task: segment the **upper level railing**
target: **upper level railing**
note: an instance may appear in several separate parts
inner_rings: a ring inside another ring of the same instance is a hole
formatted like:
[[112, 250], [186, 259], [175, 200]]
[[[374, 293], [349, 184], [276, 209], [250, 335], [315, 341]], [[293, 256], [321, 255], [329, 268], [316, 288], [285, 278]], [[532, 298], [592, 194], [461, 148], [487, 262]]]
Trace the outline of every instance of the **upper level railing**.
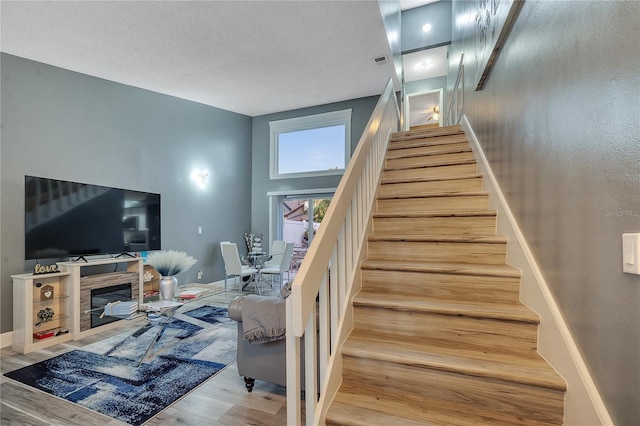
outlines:
[[[330, 400], [337, 390], [341, 377], [339, 349], [351, 329], [350, 316], [350, 302], [367, 233], [370, 215], [372, 209], [390, 134], [398, 129], [399, 112], [392, 81], [389, 80], [352, 157], [320, 227], [293, 282], [291, 295], [287, 298], [287, 425], [301, 425], [301, 371], [304, 371], [306, 424], [318, 423], [324, 417], [325, 401]], [[301, 360], [301, 339], [304, 335], [304, 358]]]

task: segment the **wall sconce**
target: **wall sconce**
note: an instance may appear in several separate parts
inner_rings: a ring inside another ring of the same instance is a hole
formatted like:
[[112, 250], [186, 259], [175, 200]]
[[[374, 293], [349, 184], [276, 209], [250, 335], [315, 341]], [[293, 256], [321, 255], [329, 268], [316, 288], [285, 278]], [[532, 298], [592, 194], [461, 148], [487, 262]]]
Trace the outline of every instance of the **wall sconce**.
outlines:
[[208, 178], [209, 174], [208, 170], [204, 169], [202, 170], [198, 169], [194, 169], [191, 174], [191, 180], [195, 182], [199, 187], [203, 187], [206, 185]]

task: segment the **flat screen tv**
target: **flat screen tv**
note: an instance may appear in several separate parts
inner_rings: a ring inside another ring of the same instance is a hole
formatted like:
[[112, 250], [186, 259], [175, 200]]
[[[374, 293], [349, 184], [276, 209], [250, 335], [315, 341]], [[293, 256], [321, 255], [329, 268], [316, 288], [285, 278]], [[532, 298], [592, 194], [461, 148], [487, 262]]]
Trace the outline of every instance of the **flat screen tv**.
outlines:
[[25, 175], [25, 260], [73, 257], [81, 258], [92, 255], [119, 254], [161, 249], [160, 194], [137, 191]]

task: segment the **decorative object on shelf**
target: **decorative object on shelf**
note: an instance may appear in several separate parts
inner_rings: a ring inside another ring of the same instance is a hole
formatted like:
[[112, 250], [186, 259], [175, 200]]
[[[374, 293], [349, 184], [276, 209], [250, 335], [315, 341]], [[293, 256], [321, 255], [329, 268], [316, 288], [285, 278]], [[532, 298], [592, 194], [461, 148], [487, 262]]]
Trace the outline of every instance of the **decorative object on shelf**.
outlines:
[[41, 287], [40, 292], [40, 300], [42, 301], [49, 300], [53, 299], [54, 294], [54, 290], [53, 286], [49, 285], [46, 285]]
[[262, 234], [249, 233], [245, 233], [244, 236], [247, 246], [248, 252], [262, 252]]
[[161, 276], [159, 283], [160, 297], [161, 300], [172, 300], [175, 296], [178, 282], [175, 275], [179, 273], [187, 270], [195, 264], [197, 260], [183, 252], [172, 250], [155, 252], [150, 253], [147, 258], [147, 263], [152, 266]]
[[56, 335], [55, 331], [51, 330], [44, 330], [46, 331], [42, 331], [33, 333], [33, 337], [36, 339], [41, 340], [51, 337], [55, 336]]
[[144, 264], [143, 269], [143, 298], [146, 299], [152, 297], [159, 296], [159, 285], [160, 275], [152, 266], [148, 264]]
[[47, 321], [51, 321], [52, 320], [55, 313], [52, 308], [48, 307], [47, 308], [41, 309], [37, 314], [37, 316], [40, 320], [40, 322], [36, 323], [35, 326], [38, 327], [43, 323]]
[[37, 262], [34, 268], [34, 275], [52, 273], [59, 272], [57, 264], [47, 265], [41, 265]]

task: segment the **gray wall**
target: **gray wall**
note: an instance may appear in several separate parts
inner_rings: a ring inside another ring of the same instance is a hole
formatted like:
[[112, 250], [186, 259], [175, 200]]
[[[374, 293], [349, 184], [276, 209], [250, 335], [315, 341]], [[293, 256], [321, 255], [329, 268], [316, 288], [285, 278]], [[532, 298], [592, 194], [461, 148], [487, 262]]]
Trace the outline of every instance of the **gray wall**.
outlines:
[[[223, 279], [224, 271], [218, 243], [222, 240], [242, 241], [242, 235], [250, 225], [251, 157], [251, 117], [91, 77], [9, 55], [1, 54], [1, 112], [2, 130], [1, 153], [1, 245], [2, 257], [1, 284], [1, 332], [12, 330], [12, 286], [10, 275], [29, 271], [33, 263], [24, 261], [24, 174], [160, 193], [162, 202], [162, 248], [185, 251], [199, 260], [194, 267], [178, 276], [180, 283], [196, 282], [196, 271], [203, 270], [203, 283]], [[203, 189], [194, 186], [189, 178], [192, 167], [207, 168], [210, 172], [208, 186]], [[197, 227], [202, 226], [203, 233], [198, 236]]]
[[409, 82], [405, 83], [405, 94], [410, 95], [414, 93], [419, 93], [434, 90], [443, 89], [442, 102], [443, 110], [446, 110], [448, 103], [447, 76], [440, 76], [442, 77], [437, 77]]
[[251, 193], [252, 199], [252, 212], [251, 231], [263, 234], [265, 241], [269, 241], [269, 198], [266, 194], [271, 191], [288, 191], [321, 188], [336, 188], [339, 183], [341, 176], [330, 176], [307, 178], [298, 178], [269, 180], [270, 136], [269, 122], [273, 121], [352, 108], [351, 125], [351, 147], [353, 152], [372, 113], [378, 100], [378, 96], [374, 96], [308, 108], [254, 117], [253, 124], [253, 168]]
[[399, 90], [399, 86], [403, 80], [403, 73], [404, 73], [401, 53], [401, 40], [398, 36], [401, 32], [401, 12], [400, 3], [396, 1], [391, 1], [379, 0], [378, 3], [391, 53], [393, 62], [395, 67], [397, 80], [394, 79], [395, 88]]
[[[560, 1], [526, 1], [484, 89], [478, 93], [473, 90], [475, 31], [473, 25], [454, 28], [449, 82], [454, 82], [460, 53], [465, 53], [465, 113], [476, 133], [512, 210], [536, 258], [615, 423], [621, 425], [639, 425], [640, 418], [640, 276], [622, 273], [621, 234], [640, 231], [640, 88], [640, 2]], [[475, 3], [459, 1], [453, 5], [453, 19], [473, 10]]]
[[[411, 9], [406, 10], [402, 12], [402, 23], [401, 38], [402, 52], [405, 52], [430, 46], [435, 46], [449, 43], [451, 41], [452, 27], [451, 12], [452, 14], [452, 5], [450, 1], [443, 0], [434, 3]], [[422, 27], [427, 22], [431, 24], [432, 28], [430, 32], [426, 33], [422, 31]]]

